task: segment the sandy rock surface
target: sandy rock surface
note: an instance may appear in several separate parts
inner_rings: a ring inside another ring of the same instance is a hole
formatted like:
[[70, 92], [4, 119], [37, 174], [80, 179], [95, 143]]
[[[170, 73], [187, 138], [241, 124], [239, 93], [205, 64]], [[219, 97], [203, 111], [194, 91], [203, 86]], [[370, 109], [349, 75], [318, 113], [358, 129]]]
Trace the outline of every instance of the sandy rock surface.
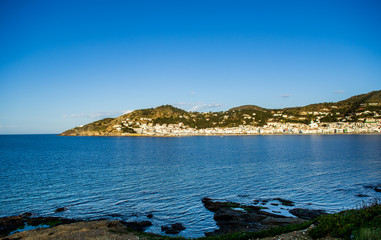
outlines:
[[70, 224], [60, 225], [52, 228], [38, 229], [16, 233], [11, 235], [7, 237], [2, 238], [2, 240], [10, 239], [41, 240], [55, 240], [88, 239], [101, 240], [105, 239], [110, 240], [130, 240], [147, 239], [142, 236], [138, 236], [139, 234], [128, 232], [126, 227], [118, 221], [104, 221], [100, 221], [80, 222]]

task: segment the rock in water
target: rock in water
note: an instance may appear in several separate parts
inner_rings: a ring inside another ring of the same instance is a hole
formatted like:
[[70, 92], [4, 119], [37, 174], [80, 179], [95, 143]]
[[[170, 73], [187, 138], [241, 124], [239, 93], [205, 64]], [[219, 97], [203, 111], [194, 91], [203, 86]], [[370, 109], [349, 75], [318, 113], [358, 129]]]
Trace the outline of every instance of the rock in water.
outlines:
[[63, 212], [67, 210], [67, 208], [65, 207], [61, 207], [63, 208], [57, 208], [55, 211], [55, 213]]
[[[231, 202], [224, 202], [214, 201], [209, 198], [203, 198], [202, 201], [205, 207], [210, 211], [214, 212], [214, 219], [219, 227], [219, 229], [205, 234], [207, 236], [217, 235], [222, 234], [235, 232], [240, 231], [251, 231], [253, 232], [268, 229], [272, 227], [283, 226], [290, 224], [301, 223], [305, 221], [305, 220], [297, 218], [292, 218], [274, 214], [262, 211], [260, 207], [256, 206], [240, 205], [242, 204]], [[244, 211], [235, 210], [237, 208], [242, 208]]]
[[131, 229], [142, 232], [143, 231], [148, 227], [153, 225], [152, 224], [150, 221], [143, 221], [141, 222], [122, 222], [122, 224]]
[[369, 195], [363, 194], [358, 194], [354, 196], [358, 197], [362, 197], [360, 198], [365, 197], [371, 197]]
[[186, 227], [182, 225], [184, 224], [179, 223], [175, 223], [168, 226], [163, 226], [162, 225], [161, 230], [167, 234], [177, 234], [181, 232], [181, 231], [186, 229]]
[[283, 206], [293, 206], [295, 205], [293, 201], [281, 198], [276, 198], [272, 199], [275, 200], [279, 201]]

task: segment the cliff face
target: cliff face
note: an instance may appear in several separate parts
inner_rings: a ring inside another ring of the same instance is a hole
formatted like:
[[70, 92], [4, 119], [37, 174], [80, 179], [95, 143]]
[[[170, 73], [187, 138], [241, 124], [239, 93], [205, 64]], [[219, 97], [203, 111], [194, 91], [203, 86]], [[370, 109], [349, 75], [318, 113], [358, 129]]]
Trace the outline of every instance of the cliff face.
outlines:
[[301, 123], [308, 124], [312, 121], [325, 122], [363, 122], [370, 119], [374, 121], [381, 118], [381, 91], [375, 91], [368, 93], [354, 96], [345, 100], [334, 103], [320, 103], [299, 107], [280, 109], [267, 109], [252, 105], [245, 105], [233, 108], [225, 112], [211, 112], [207, 113], [189, 112], [183, 110], [169, 105], [165, 105], [154, 108], [136, 110], [130, 113], [114, 118], [107, 118], [65, 131], [60, 135], [67, 136], [113, 136], [132, 135], [141, 133], [141, 129], [147, 126], [168, 126], [172, 124], [177, 124], [180, 128], [184, 126], [195, 129], [238, 127], [243, 125], [256, 126], [263, 126], [268, 122], [291, 123]]

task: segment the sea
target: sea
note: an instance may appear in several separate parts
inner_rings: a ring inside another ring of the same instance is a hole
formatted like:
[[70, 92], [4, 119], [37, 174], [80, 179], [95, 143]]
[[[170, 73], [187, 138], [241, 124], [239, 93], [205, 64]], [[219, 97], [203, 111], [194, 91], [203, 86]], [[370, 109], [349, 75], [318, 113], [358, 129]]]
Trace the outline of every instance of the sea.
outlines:
[[[170, 137], [73, 137], [52, 135], [0, 135], [0, 217], [9, 216], [30, 212], [37, 216], [53, 216], [88, 220], [93, 219], [111, 219], [127, 221], [142, 221], [149, 220], [154, 224], [145, 231], [161, 234], [161, 226], [173, 223], [181, 223], [187, 228], [178, 235], [191, 238], [199, 237], [218, 228], [213, 218], [213, 214], [204, 207], [201, 200], [206, 197], [222, 201], [233, 201], [245, 204], [257, 204], [269, 207], [267, 211], [292, 216], [288, 211], [293, 208], [321, 209], [332, 212], [359, 207], [377, 198], [381, 198], [381, 194], [370, 187], [381, 183], [381, 135], [354, 135], [218, 136]], [[295, 206], [290, 207], [274, 204], [274, 198], [281, 198], [293, 201]], [[56, 208], [67, 208], [64, 212], [55, 213]], [[147, 218], [148, 213], [153, 215], [152, 219]]]

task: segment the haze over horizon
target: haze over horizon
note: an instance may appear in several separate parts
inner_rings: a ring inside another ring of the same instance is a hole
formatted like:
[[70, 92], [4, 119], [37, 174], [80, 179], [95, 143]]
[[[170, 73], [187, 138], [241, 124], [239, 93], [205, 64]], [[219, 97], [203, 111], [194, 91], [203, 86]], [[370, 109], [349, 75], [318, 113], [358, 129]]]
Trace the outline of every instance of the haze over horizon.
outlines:
[[252, 104], [267, 108], [279, 108], [300, 106], [323, 102], [335, 102], [357, 95], [381, 89], [381, 2], [376, 0], [354, 1], [162, 1], [73, 1], [2, 0], [0, 4], [0, 134], [33, 133], [56, 133], [106, 117], [115, 117], [128, 111], [168, 104], [187, 110], [198, 111], [219, 111], [242, 105]]

